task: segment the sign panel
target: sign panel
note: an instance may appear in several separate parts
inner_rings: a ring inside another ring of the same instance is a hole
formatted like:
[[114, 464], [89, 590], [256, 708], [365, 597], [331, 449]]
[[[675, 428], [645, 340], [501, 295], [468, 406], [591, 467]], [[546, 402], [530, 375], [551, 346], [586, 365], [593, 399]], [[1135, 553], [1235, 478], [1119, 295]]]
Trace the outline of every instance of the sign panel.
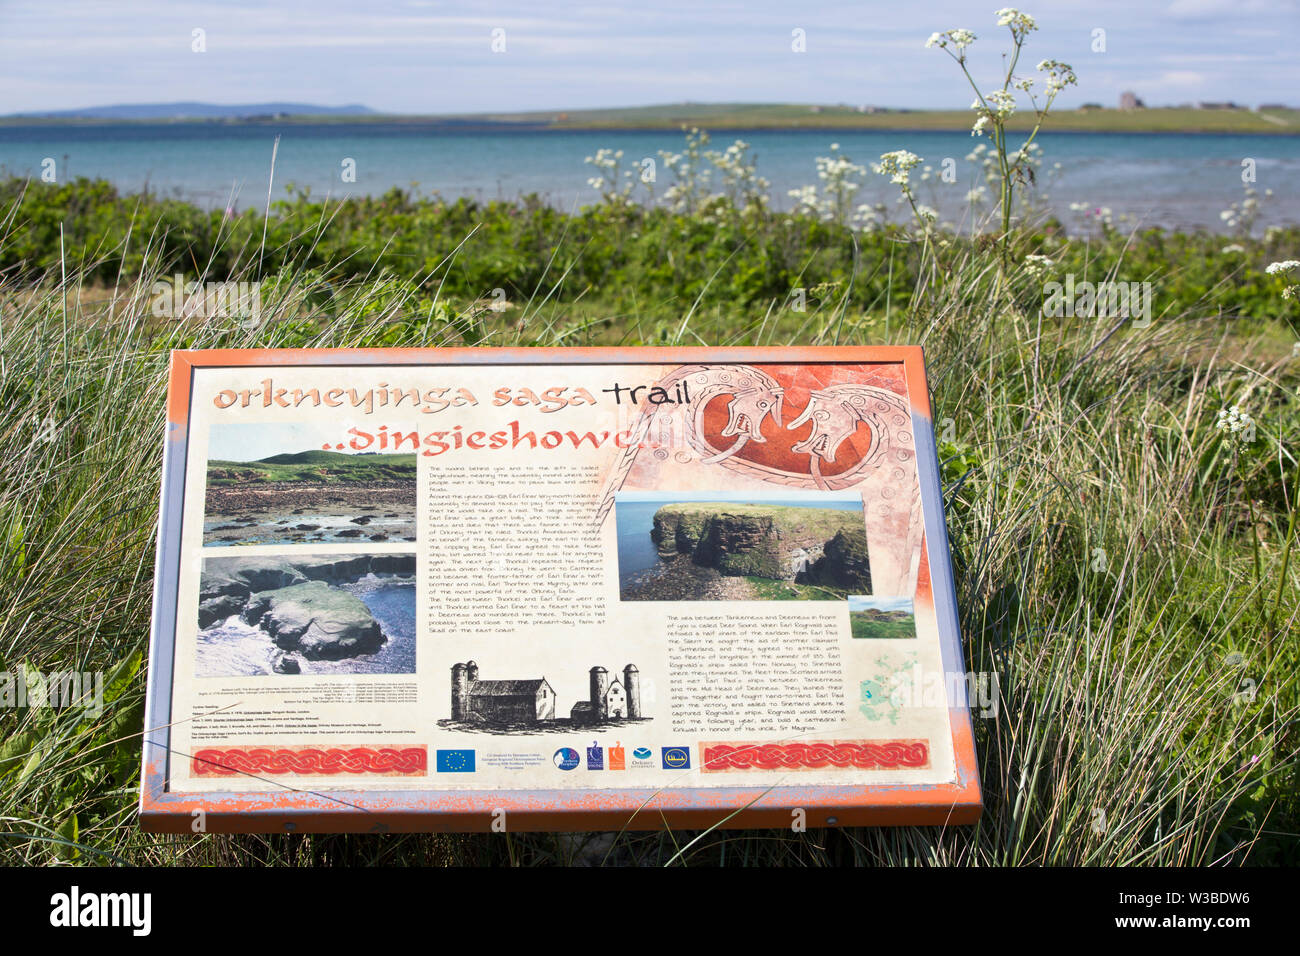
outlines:
[[260, 831], [517, 830], [972, 822], [980, 797], [927, 392], [920, 348], [792, 349], [517, 349], [186, 351], [173, 352], [141, 806], [143, 826], [158, 830]]

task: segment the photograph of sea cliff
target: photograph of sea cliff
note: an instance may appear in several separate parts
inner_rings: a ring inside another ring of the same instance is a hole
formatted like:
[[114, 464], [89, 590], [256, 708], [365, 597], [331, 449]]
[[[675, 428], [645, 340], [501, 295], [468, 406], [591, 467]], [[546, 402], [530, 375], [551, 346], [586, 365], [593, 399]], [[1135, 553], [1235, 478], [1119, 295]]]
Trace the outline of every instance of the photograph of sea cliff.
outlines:
[[811, 493], [774, 499], [731, 492], [682, 493], [666, 492], [658, 496], [624, 494], [615, 499], [621, 599], [676, 601], [719, 600], [844, 600], [850, 594], [870, 594], [871, 575], [861, 498], [835, 494]]
[[415, 542], [416, 538], [416, 455], [356, 451], [338, 440], [338, 429], [298, 424], [230, 424], [212, 426], [209, 441], [203, 539], [206, 546], [273, 545], [315, 543]]
[[913, 602], [910, 598], [851, 595], [848, 600], [851, 635], [855, 639], [903, 639], [916, 637], [916, 631]]
[[195, 672], [196, 677], [319, 674], [415, 673], [415, 554], [349, 554], [206, 558], [201, 575]]

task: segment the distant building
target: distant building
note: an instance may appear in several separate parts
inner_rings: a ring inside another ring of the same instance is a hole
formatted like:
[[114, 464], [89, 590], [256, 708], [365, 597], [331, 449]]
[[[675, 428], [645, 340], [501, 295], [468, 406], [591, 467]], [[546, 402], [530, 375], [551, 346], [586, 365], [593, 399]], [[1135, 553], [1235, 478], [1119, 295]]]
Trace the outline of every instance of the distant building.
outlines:
[[1120, 94], [1119, 101], [1119, 109], [1124, 110], [1132, 110], [1146, 107], [1144, 103], [1133, 91], [1126, 91]]
[[1234, 110], [1240, 108], [1238, 105], [1230, 101], [1222, 102], [1214, 102], [1202, 101], [1197, 104], [1197, 109], [1208, 110]]

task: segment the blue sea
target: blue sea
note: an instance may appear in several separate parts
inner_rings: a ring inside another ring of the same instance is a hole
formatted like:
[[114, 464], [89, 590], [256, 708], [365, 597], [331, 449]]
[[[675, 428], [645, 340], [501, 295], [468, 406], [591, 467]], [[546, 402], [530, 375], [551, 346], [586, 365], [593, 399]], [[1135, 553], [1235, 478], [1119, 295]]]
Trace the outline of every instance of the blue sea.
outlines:
[[[530, 129], [478, 129], [390, 124], [254, 126], [159, 124], [0, 127], [0, 172], [39, 177], [44, 159], [54, 159], [60, 182], [78, 176], [106, 178], [124, 192], [147, 190], [214, 208], [263, 208], [270, 185], [272, 199], [284, 198], [290, 183], [318, 198], [381, 194], [395, 186], [420, 194], [510, 200], [531, 194], [567, 211], [598, 199], [588, 180], [594, 169], [583, 161], [602, 147], [623, 150], [625, 169], [655, 158], [658, 196], [671, 184], [658, 151], [682, 151], [680, 131], [558, 131]], [[1045, 157], [1036, 192], [1069, 225], [1087, 226], [1070, 204], [1109, 209], [1118, 226], [1123, 215], [1147, 225], [1225, 230], [1220, 213], [1243, 198], [1242, 161], [1253, 159], [1262, 208], [1256, 228], [1300, 221], [1300, 135], [1048, 133], [1039, 136]], [[965, 159], [979, 140], [966, 132], [765, 130], [717, 132], [711, 145], [720, 151], [739, 137], [750, 143], [777, 209], [790, 207], [789, 189], [818, 183], [814, 161], [838, 142], [842, 154], [865, 166], [892, 149], [911, 149], [937, 172], [947, 157], [956, 161], [957, 181], [947, 185], [934, 178], [920, 185], [917, 197], [955, 223], [967, 218], [966, 192], [983, 182], [976, 164]], [[870, 172], [854, 203], [895, 203], [897, 190]], [[341, 179], [345, 164], [355, 164], [355, 183]], [[277, 133], [281, 136], [271, 183], [272, 144]]]

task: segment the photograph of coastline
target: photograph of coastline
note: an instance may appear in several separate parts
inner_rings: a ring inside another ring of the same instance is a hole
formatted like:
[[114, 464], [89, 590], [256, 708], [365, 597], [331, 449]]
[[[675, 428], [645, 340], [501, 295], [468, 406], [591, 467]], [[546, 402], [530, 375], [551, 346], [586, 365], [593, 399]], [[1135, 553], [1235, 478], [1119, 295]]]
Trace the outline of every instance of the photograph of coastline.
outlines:
[[624, 492], [615, 501], [621, 599], [677, 601], [716, 600], [843, 600], [850, 594], [871, 593], [871, 573], [861, 498], [851, 493], [781, 492], [779, 497], [754, 493], [669, 491], [652, 493]]
[[210, 429], [203, 529], [205, 546], [273, 545], [315, 543], [415, 542], [416, 538], [416, 454], [357, 452], [338, 440], [340, 429], [302, 424], [238, 424], [215, 425]]
[[854, 639], [903, 639], [916, 637], [916, 630], [913, 603], [912, 599], [901, 597], [879, 597], [852, 595], [848, 599], [851, 634]]
[[195, 676], [218, 677], [267, 675], [378, 674], [415, 673], [415, 606], [416, 556], [409, 553], [341, 554], [205, 558], [201, 577]]

